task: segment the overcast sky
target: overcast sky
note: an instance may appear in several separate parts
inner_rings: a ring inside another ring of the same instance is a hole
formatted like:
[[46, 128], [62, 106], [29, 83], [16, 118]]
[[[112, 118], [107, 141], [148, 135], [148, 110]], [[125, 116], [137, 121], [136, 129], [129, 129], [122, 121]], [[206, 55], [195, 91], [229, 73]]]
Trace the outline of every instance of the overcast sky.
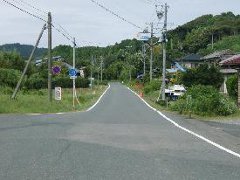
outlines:
[[[114, 44], [124, 39], [132, 38], [136, 38], [137, 33], [141, 30], [117, 18], [99, 7], [90, 0], [11, 0], [7, 0], [26, 10], [40, 16], [47, 16], [44, 12], [38, 11], [23, 3], [26, 2], [46, 12], [51, 12], [53, 16], [53, 20], [56, 25], [59, 24], [67, 30], [71, 36], [76, 37], [77, 44], [80, 46], [93, 45], [104, 46]], [[2, 0], [0, 0], [0, 27], [1, 31], [0, 36], [0, 44], [11, 43], [18, 42], [22, 44], [34, 44], [41, 29], [44, 23], [41, 21], [30, 16], [7, 4]], [[167, 0], [158, 2], [164, 3], [167, 2], [170, 6], [168, 14], [169, 28], [172, 28], [190, 21], [197, 17], [207, 14], [219, 14], [223, 12], [231, 11], [235, 14], [240, 14], [240, 0]], [[95, 0], [126, 19], [143, 28], [146, 27], [146, 24], [152, 21], [156, 22], [156, 16], [154, 4], [155, 0]], [[53, 46], [60, 44], [71, 44], [68, 40], [54, 30], [53, 33]], [[46, 31], [40, 43], [40, 47], [47, 47], [47, 31]]]

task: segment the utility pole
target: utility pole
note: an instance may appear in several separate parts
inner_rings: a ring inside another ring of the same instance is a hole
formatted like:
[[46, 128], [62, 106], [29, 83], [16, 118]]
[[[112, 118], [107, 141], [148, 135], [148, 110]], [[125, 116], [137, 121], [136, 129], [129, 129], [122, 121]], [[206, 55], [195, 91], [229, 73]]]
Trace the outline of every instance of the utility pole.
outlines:
[[41, 31], [34, 47], [29, 58], [22, 74], [20, 78], [14, 91], [14, 93], [13, 93], [11, 98], [14, 99], [16, 98], [17, 93], [19, 89], [23, 79], [27, 71], [29, 65], [33, 57], [34, 53], [36, 49], [39, 44], [41, 38], [44, 32], [45, 29], [46, 31], [46, 25], [45, 23]]
[[143, 68], [143, 73], [145, 77], [146, 71], [146, 50], [145, 43], [143, 43], [142, 47], [142, 51], [143, 63], [144, 67]]
[[164, 101], [166, 100], [165, 93], [165, 89], [166, 85], [165, 81], [166, 77], [166, 51], [167, 33], [167, 19], [168, 9], [169, 7], [166, 2], [165, 5], [161, 5], [162, 10], [158, 10], [159, 5], [156, 5], [156, 10], [157, 16], [159, 20], [160, 21], [164, 16], [164, 25], [162, 31], [162, 41], [163, 55], [163, 59], [162, 76], [162, 83], [161, 88], [158, 99], [156, 100], [159, 101], [161, 96], [163, 102]]
[[150, 72], [149, 73], [150, 77], [150, 81], [152, 81], [152, 74], [153, 60], [153, 22], [150, 23], [151, 29], [151, 39], [150, 46], [151, 50], [150, 59]]
[[212, 49], [213, 51], [214, 45], [214, 34], [212, 32], [212, 39], [211, 43]]
[[93, 87], [93, 60], [94, 62], [93, 58], [94, 59], [92, 54], [91, 59], [91, 81], [90, 79], [91, 86], [91, 90]]
[[102, 84], [103, 74], [103, 57], [101, 57], [101, 82]]
[[[76, 90], [76, 80], [74, 76], [73, 81], [73, 107], [75, 110], [75, 104]], [[73, 68], [75, 71], [75, 46], [76, 48], [75, 38], [73, 38]]]
[[166, 74], [166, 45], [167, 39], [166, 35], [167, 31], [167, 16], [169, 5], [168, 7], [167, 3], [165, 3], [164, 10], [164, 18], [165, 16], [164, 20], [163, 33], [162, 49], [163, 47], [163, 62], [162, 77], [162, 99], [164, 102], [166, 98], [165, 97], [165, 90], [166, 82], [165, 84]]
[[51, 53], [52, 49], [52, 17], [50, 11], [48, 14], [48, 98], [49, 102], [52, 102], [52, 51]]

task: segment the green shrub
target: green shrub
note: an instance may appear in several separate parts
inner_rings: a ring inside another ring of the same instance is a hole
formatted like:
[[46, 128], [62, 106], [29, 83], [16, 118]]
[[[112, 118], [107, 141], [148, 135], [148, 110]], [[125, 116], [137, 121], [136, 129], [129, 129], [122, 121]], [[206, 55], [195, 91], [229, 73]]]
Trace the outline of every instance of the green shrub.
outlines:
[[12, 69], [8, 69], [0, 68], [0, 86], [7, 86], [13, 88], [17, 85], [18, 80], [20, 79], [21, 73], [20, 71]]
[[28, 78], [25, 84], [23, 85], [28, 89], [44, 89], [48, 87], [47, 81], [48, 80], [42, 77], [37, 73], [35, 74], [34, 74]]
[[[224, 116], [232, 114], [236, 112], [237, 111], [237, 107], [235, 103], [230, 100], [229, 98], [225, 97], [221, 94], [220, 94], [218, 90], [211, 86], [207, 86], [199, 85], [188, 89], [187, 93], [181, 98], [177, 101], [173, 103], [170, 107], [172, 110], [179, 111], [180, 113], [184, 112], [191, 111], [196, 114], [201, 115], [224, 115]], [[193, 101], [189, 102], [188, 103], [187, 97], [188, 97], [191, 96]], [[189, 103], [191, 103], [191, 106], [189, 106]]]
[[13, 93], [13, 88], [6, 86], [1, 86], [0, 89], [0, 94], [9, 95]]
[[[56, 77], [53, 82], [53, 87], [57, 87], [58, 86], [64, 88], [72, 88], [73, 84], [73, 80], [68, 77]], [[89, 87], [90, 81], [88, 79], [84, 78], [78, 77], [75, 82], [76, 82], [76, 88], [85, 88]]]
[[190, 87], [194, 85], [198, 85], [213, 86], [216, 88], [218, 88], [222, 85], [223, 81], [223, 75], [217, 67], [213, 66], [209, 67], [208, 64], [203, 64], [201, 65], [195, 69], [189, 69], [184, 73], [182, 74], [181, 79], [181, 83], [183, 83], [185, 87]]
[[108, 85], [108, 81], [107, 80], [103, 80], [102, 83], [99, 79], [99, 81], [97, 80], [93, 82], [95, 86], [96, 84], [101, 85]]
[[148, 94], [148, 93], [159, 90], [161, 86], [161, 81], [157, 80], [152, 80], [152, 81], [146, 84], [145, 83], [144, 89], [144, 93]]
[[[46, 89], [48, 86], [48, 81], [47, 79], [42, 77], [39, 73], [38, 73], [31, 75], [28, 79], [25, 84], [25, 87], [28, 89]], [[64, 88], [72, 88], [73, 86], [73, 80], [68, 77], [64, 77], [59, 76], [55, 77], [54, 77], [52, 81], [52, 87], [59, 87], [57, 86]], [[88, 79], [84, 78], [78, 77], [75, 82], [76, 82], [76, 88], [85, 88], [89, 87], [89, 85], [90, 81]]]
[[188, 110], [187, 107], [186, 100], [181, 98], [179, 100], [171, 103], [170, 108], [171, 110], [176, 111], [177, 111], [181, 114], [186, 111]]
[[216, 111], [218, 115], [222, 115], [226, 116], [232, 114], [236, 112], [238, 108], [237, 107], [235, 103], [231, 101], [227, 98], [221, 98], [217, 109], [216, 110]]
[[231, 98], [236, 98], [237, 96], [237, 90], [238, 92], [237, 88], [238, 88], [237, 86], [238, 82], [237, 75], [235, 75], [230, 77], [229, 77], [226, 83], [227, 84], [227, 88], [229, 96], [233, 97]]

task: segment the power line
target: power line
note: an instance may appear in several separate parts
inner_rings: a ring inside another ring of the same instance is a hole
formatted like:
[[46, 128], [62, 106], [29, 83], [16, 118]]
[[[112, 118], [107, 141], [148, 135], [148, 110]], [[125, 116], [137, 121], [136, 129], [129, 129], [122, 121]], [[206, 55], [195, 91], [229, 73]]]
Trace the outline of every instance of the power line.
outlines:
[[[43, 19], [43, 18], [36, 15], [22, 8], [21, 8], [14, 4], [6, 0], [1, 0], [8, 4], [21, 11], [27, 14], [32, 16], [33, 17], [45, 22], [46, 24], [47, 22], [47, 21]], [[66, 29], [65, 31], [63, 27], [59, 25], [60, 26], [62, 30], [61, 30], [58, 28], [53, 24], [52, 25], [52, 26], [55, 30], [61, 34], [67, 39], [72, 42], [73, 40], [72, 36], [69, 35], [69, 33], [67, 33]], [[17, 2], [14, 0], [13, 0], [13, 1]], [[65, 32], [62, 31], [64, 30]]]
[[73, 42], [73, 39], [72, 39], [58, 28], [54, 25], [52, 23], [52, 26], [55, 30], [61, 34], [67, 39], [72, 42]]
[[[20, 1], [20, 2], [16, 0], [10, 0], [12, 1], [20, 5], [20, 6], [24, 6], [26, 8], [31, 11], [33, 9], [38, 11], [39, 12], [34, 12], [34, 14], [39, 16], [43, 18], [43, 19], [47, 19], [47, 16], [45, 16], [45, 12], [39, 9], [34, 7], [35, 6], [31, 6], [28, 2], [28, 5], [25, 4], [27, 3], [25, 3], [21, 0]], [[44, 12], [44, 15], [39, 13], [40, 12]], [[32, 8], [29, 8], [30, 7]]]
[[123, 17], [119, 15], [103, 5], [98, 2], [94, 0], [89, 0], [91, 1], [106, 11], [110, 13], [120, 19], [137, 28], [142, 30], [142, 28], [134, 23], [129, 21]]
[[43, 18], [36, 15], [32, 13], [28, 12], [28, 11], [23, 9], [8, 1], [4, 0], [1, 0], [8, 4], [21, 11], [27, 14], [32, 16], [33, 17], [45, 22], [46, 24], [47, 22], [47, 21], [43, 19]]
[[18, 0], [21, 2], [24, 4], [25, 4], [30, 7], [36, 10], [45, 14], [47, 14], [49, 13], [36, 7], [31, 4], [26, 2], [22, 0]]

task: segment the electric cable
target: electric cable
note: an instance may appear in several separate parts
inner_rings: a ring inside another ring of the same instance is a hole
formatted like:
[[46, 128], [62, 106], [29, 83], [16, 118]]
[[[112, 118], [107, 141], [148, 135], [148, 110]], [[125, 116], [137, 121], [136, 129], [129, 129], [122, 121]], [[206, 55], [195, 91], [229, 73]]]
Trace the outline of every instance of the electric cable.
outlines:
[[126, 22], [131, 25], [137, 28], [142, 30], [142, 28], [134, 23], [130, 21], [129, 21], [123, 17], [119, 15], [113, 11], [101, 4], [95, 0], [89, 0], [106, 11], [115, 16], [119, 19], [120, 19], [125, 22]]
[[1, 0], [8, 4], [21, 11], [27, 14], [32, 16], [33, 17], [45, 22], [46, 24], [47, 22], [47, 21], [43, 19], [43, 18], [36, 15], [32, 13], [31, 13], [24, 9], [19, 7], [16, 5], [6, 0]]

